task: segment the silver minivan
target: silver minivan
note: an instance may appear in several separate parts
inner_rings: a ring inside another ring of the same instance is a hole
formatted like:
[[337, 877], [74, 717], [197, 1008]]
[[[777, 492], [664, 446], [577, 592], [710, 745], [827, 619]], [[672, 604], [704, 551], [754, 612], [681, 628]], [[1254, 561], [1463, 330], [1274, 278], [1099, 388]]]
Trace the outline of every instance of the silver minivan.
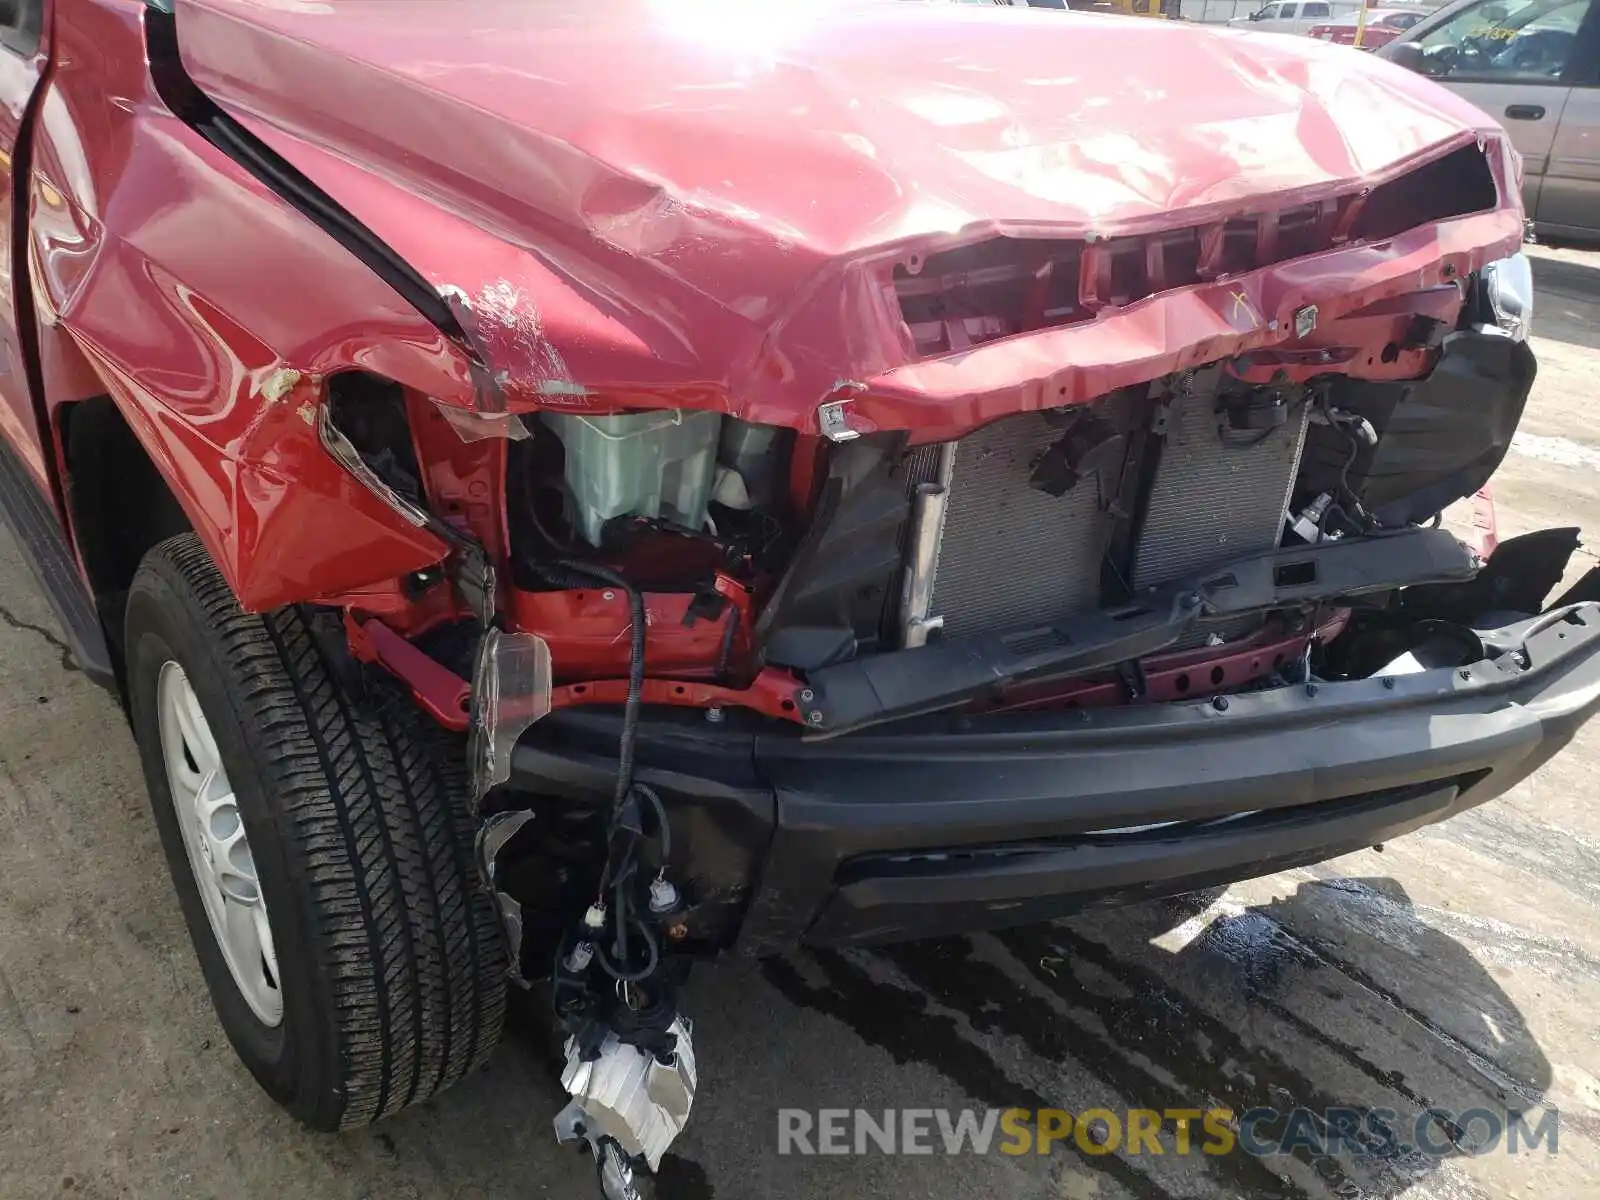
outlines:
[[1437, 80], [1484, 110], [1503, 125], [1525, 162], [1524, 202], [1528, 214], [1542, 234], [1600, 240], [1600, 0], [1459, 0], [1419, 23], [1376, 53]]

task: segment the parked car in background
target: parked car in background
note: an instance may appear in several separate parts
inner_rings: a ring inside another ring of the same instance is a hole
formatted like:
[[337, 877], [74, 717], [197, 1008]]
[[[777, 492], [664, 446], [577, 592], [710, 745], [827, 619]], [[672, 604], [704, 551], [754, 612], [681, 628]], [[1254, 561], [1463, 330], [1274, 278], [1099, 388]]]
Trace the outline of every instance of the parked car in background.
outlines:
[[1370, 8], [1363, 19], [1360, 11], [1310, 28], [1306, 33], [1313, 38], [1338, 44], [1359, 45], [1365, 49], [1375, 49], [1392, 41], [1428, 15], [1425, 10], [1411, 9], [1388, 9]]
[[1360, 4], [1348, 0], [1275, 0], [1247, 16], [1233, 18], [1227, 22], [1229, 27], [1250, 29], [1259, 32], [1306, 33], [1312, 26], [1359, 11]]
[[1462, 0], [1421, 21], [1384, 48], [1381, 55], [1432, 78], [1485, 110], [1504, 126], [1524, 160], [1523, 197], [1528, 216], [1543, 234], [1600, 239], [1600, 4], [1593, 0]]

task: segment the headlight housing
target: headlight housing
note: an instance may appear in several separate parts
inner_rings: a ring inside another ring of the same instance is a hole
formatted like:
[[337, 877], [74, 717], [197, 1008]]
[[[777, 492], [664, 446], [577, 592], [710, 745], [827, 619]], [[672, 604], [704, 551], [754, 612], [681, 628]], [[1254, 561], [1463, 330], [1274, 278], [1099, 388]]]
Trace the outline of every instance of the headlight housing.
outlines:
[[1519, 253], [1487, 265], [1481, 271], [1481, 284], [1484, 303], [1497, 326], [1515, 340], [1524, 341], [1531, 331], [1533, 312], [1533, 281], [1531, 263], [1526, 254]]

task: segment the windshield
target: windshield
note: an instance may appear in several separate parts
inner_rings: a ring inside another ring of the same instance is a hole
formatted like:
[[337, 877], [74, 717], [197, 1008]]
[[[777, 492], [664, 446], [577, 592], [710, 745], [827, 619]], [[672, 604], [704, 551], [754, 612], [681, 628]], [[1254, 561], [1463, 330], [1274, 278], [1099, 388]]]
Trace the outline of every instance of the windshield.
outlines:
[[1487, 0], [1465, 9], [1418, 39], [1424, 73], [1437, 77], [1471, 75], [1494, 77], [1526, 77], [1549, 78], [1563, 73], [1576, 43], [1577, 32], [1590, 0]]

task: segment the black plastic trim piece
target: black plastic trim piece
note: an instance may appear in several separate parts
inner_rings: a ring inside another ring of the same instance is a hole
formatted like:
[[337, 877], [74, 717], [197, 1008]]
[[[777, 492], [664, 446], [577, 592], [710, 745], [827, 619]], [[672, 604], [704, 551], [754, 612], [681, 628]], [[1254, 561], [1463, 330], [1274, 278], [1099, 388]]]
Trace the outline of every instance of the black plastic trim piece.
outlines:
[[1341, 428], [1320, 424], [1311, 425], [1293, 500], [1297, 510], [1325, 491], [1340, 496], [1347, 487], [1387, 527], [1422, 522], [1485, 485], [1504, 458], [1538, 372], [1534, 354], [1525, 342], [1517, 342], [1497, 331], [1459, 330], [1445, 337], [1439, 359], [1426, 378], [1401, 381], [1371, 381], [1340, 377], [1330, 383], [1328, 403], [1367, 419], [1377, 433], [1376, 445], [1354, 444]]
[[894, 588], [904, 561], [904, 537], [912, 506], [903, 478], [893, 470], [904, 449], [904, 434], [892, 433], [865, 437], [830, 446], [826, 474], [808, 525], [777, 585], [754, 624], [754, 636], [766, 662], [809, 670], [827, 659], [792, 653], [824, 647], [835, 657], [840, 648], [872, 650], [881, 644], [884, 609], [893, 609]]
[[[720, 723], [674, 709], [649, 711], [639, 725], [638, 768], [690, 835], [674, 841], [676, 870], [720, 896], [737, 895], [740, 920], [717, 925], [747, 953], [768, 953], [800, 943], [874, 942], [1028, 923], [1092, 905], [1191, 890], [1319, 860], [1444, 819], [1500, 794], [1548, 761], [1600, 707], [1600, 604], [1589, 604], [1483, 631], [1491, 656], [1463, 667], [1240, 694], [1223, 710], [1203, 701], [1075, 711], [934, 715], [820, 743], [731, 710]], [[607, 804], [613, 782], [618, 711], [573, 709], [553, 713], [526, 732], [514, 753], [508, 792], [532, 793], [541, 811]]]
[[[1167, 894], [1270, 872], [1293, 861], [1312, 862], [1455, 814], [1504, 792], [1544, 764], [1600, 709], [1600, 605], [1588, 604], [1484, 632], [1494, 655], [1460, 668], [1306, 686], [1294, 685], [1234, 696], [1225, 711], [1203, 701], [1072, 711], [933, 716], [818, 743], [778, 729], [761, 733], [756, 746], [757, 771], [775, 788], [780, 819], [739, 944], [754, 954], [806, 942], [891, 940], [1044, 920], [1092, 904]], [[926, 889], [881, 908], [869, 881], [889, 859], [929, 861]], [[1231, 833], [1276, 826], [1269, 814], [1294, 811], [1292, 822], [1315, 816], [1320, 829], [1303, 840], [1271, 838], [1237, 855], [1226, 849]], [[1027, 901], [1002, 877], [1026, 860], [1042, 867]], [[1404, 797], [1448, 787], [1461, 789], [1444, 808], [1419, 800], [1419, 814], [1403, 813]], [[841, 911], [819, 920], [846, 885], [856, 885]], [[945, 904], [958, 890], [969, 903]], [[1144, 827], [1177, 822], [1164, 833]]]
[[59, 622], [72, 657], [88, 678], [114, 692], [117, 688], [116, 675], [91, 594], [82, 577], [53, 508], [26, 471], [7, 439], [0, 435], [0, 512], [14, 533], [19, 546]]
[[1128, 902], [1228, 883], [1318, 861], [1386, 841], [1447, 817], [1465, 789], [1452, 779], [1323, 802], [1298, 808], [1261, 812], [1232, 820], [1033, 848], [974, 848], [959, 855], [882, 857], [845, 865], [839, 885], [805, 934], [806, 943], [826, 945], [864, 944], [947, 935], [952, 928], [967, 932], [1057, 918], [1074, 909], [1116, 901]]
[[1477, 569], [1475, 560], [1454, 536], [1443, 530], [1413, 529], [1378, 537], [1329, 542], [1250, 557], [1144, 593], [1128, 605], [1041, 627], [995, 632], [930, 644], [916, 649], [865, 657], [810, 672], [805, 713], [812, 737], [827, 737], [977, 699], [1013, 681], [1081, 674], [1159, 652], [1208, 621], [1308, 603], [1327, 602], [1418, 584], [1471, 580]]

